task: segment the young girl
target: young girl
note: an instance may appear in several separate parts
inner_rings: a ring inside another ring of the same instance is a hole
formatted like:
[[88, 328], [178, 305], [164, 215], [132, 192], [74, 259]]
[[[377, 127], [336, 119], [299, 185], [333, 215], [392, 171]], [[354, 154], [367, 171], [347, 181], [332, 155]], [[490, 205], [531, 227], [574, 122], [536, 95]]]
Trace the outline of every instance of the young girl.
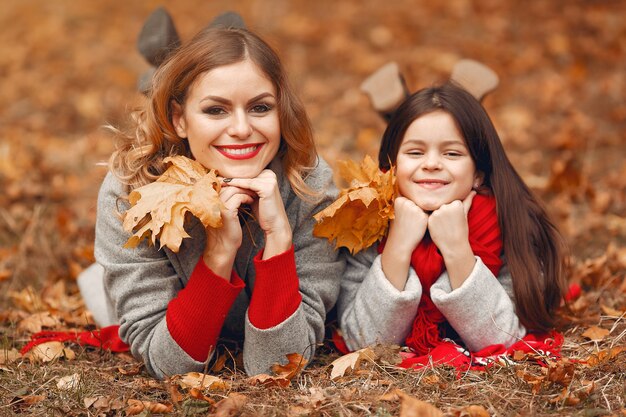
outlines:
[[386, 238], [379, 244], [349, 258], [338, 305], [339, 322], [347, 347], [353, 350], [378, 342], [408, 345], [416, 354], [426, 354], [445, 338], [460, 339], [470, 351], [477, 351], [494, 344], [511, 345], [531, 331], [547, 331], [554, 323], [554, 312], [563, 294], [564, 248], [562, 239], [540, 204], [511, 165], [488, 115], [478, 101], [467, 92], [450, 82], [442, 86], [424, 89], [410, 96], [393, 115], [383, 137], [379, 155], [380, 169], [395, 169], [399, 193], [394, 203], [395, 216]]
[[[146, 107], [137, 116], [136, 134], [122, 137], [122, 144], [111, 157], [110, 168], [99, 193], [95, 249], [96, 260], [104, 269], [104, 288], [110, 323], [119, 323], [119, 335], [136, 357], [143, 360], [149, 372], [158, 377], [202, 370], [221, 337], [243, 341], [243, 359], [246, 372], [256, 374], [269, 371], [271, 364], [285, 361], [285, 355], [296, 351], [309, 359], [323, 337], [326, 314], [336, 302], [345, 265], [327, 241], [312, 237], [313, 215], [336, 197], [330, 168], [316, 154], [310, 125], [302, 104], [290, 88], [278, 56], [263, 40], [245, 29], [208, 28], [175, 51], [155, 72]], [[131, 190], [154, 181], [165, 171], [164, 157], [182, 155], [195, 159], [207, 168], [217, 170], [223, 181], [220, 198], [224, 204], [222, 228], [206, 228], [194, 217], [184, 227], [191, 237], [184, 240], [178, 253], [141, 243], [136, 249], [123, 248], [130, 235], [123, 230], [119, 214], [128, 209], [127, 198]], [[247, 204], [254, 215], [245, 215], [238, 209]]]

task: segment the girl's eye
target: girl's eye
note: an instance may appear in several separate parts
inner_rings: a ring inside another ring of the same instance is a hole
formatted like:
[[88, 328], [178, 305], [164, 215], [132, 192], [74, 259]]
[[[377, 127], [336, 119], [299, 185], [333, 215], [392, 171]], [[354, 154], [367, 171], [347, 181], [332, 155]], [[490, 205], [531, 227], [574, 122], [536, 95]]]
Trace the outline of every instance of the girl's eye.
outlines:
[[251, 109], [251, 112], [256, 113], [265, 113], [270, 111], [271, 109], [272, 111], [272, 106], [271, 106], [267, 104], [256, 104], [258, 105], [254, 105]]
[[408, 155], [419, 156], [423, 155], [424, 153], [423, 151], [417, 150], [410, 150], [406, 152]]
[[460, 152], [454, 151], [447, 151], [449, 152], [445, 152], [445, 156], [454, 157], [459, 157], [463, 156]]
[[224, 114], [226, 113], [224, 109], [221, 107], [213, 106], [215, 107], [210, 107], [203, 110], [204, 113], [206, 114], [215, 116]]

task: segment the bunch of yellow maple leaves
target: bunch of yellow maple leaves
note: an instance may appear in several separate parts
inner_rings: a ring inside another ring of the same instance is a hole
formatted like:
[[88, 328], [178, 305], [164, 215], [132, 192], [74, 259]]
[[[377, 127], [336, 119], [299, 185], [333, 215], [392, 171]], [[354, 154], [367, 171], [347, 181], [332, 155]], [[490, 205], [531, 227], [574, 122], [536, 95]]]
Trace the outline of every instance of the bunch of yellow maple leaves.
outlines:
[[[189, 237], [184, 228], [186, 213], [191, 213], [201, 221], [205, 227], [222, 227], [221, 210], [223, 204], [219, 198], [221, 184], [214, 170], [208, 170], [199, 163], [182, 155], [164, 159], [171, 165], [156, 181], [133, 190], [128, 197], [131, 207], [125, 214], [123, 226], [126, 231], [133, 233], [124, 247], [134, 248], [147, 237], [154, 246], [158, 240], [161, 248], [165, 246], [174, 252], [178, 252], [183, 239]], [[348, 187], [341, 190], [339, 198], [329, 206], [314, 216], [317, 223], [313, 232], [315, 236], [327, 238], [338, 247], [346, 247], [354, 254], [372, 245], [386, 234], [389, 222], [393, 217], [393, 201], [397, 192], [393, 171], [382, 172], [371, 157], [367, 156], [360, 164], [350, 161], [338, 161], [340, 176], [348, 183]]]

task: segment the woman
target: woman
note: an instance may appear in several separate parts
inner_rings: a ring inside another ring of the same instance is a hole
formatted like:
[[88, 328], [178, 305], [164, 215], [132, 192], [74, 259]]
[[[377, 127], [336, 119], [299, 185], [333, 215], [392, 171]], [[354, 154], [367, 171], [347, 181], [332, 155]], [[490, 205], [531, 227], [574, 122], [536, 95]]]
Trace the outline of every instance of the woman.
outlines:
[[[313, 214], [329, 204], [335, 196], [331, 169], [316, 155], [310, 124], [303, 107], [290, 88], [278, 56], [261, 38], [244, 29], [208, 28], [173, 53], [155, 73], [146, 109], [137, 113], [135, 134], [122, 137], [122, 143], [110, 159], [110, 170], [99, 193], [95, 251], [96, 260], [104, 269], [104, 288], [110, 319], [119, 324], [119, 337], [130, 345], [133, 354], [144, 361], [149, 372], [158, 377], [201, 370], [214, 352], [219, 336], [243, 341], [243, 359], [247, 374], [267, 372], [272, 364], [285, 360], [285, 354], [296, 352], [310, 358], [323, 337], [326, 313], [335, 305], [345, 264], [327, 241], [312, 237]], [[122, 228], [119, 213], [129, 209], [125, 199], [133, 189], [156, 180], [165, 170], [164, 158], [183, 154], [218, 172], [223, 181], [220, 198], [224, 204], [222, 228], [206, 228], [194, 217], [185, 227], [191, 238], [184, 240], [178, 253], [143, 244], [134, 249], [122, 248], [129, 236]]]

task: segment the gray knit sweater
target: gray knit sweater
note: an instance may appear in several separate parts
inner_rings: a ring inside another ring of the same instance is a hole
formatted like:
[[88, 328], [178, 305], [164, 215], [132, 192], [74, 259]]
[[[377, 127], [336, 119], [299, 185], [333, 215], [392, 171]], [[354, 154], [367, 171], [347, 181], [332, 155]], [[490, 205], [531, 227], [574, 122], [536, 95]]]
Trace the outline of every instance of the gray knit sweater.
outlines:
[[[403, 291], [398, 290], [385, 278], [376, 244], [368, 249], [354, 256], [347, 254], [347, 268], [342, 282], [338, 307], [339, 323], [348, 348], [355, 350], [378, 342], [382, 343], [403, 344], [411, 329], [422, 293], [422, 286], [414, 269], [410, 266], [408, 280]], [[491, 344], [511, 345], [527, 333], [515, 313], [511, 275], [504, 264], [497, 279], [477, 256], [476, 263], [470, 275], [459, 288], [452, 291], [448, 275], [445, 271], [431, 287], [431, 297], [434, 303], [471, 351], [477, 351]]]
[[[143, 360], [149, 372], [160, 378], [170, 375], [202, 370], [204, 364], [195, 360], [184, 351], [170, 335], [166, 321], [166, 311], [168, 304], [187, 283], [203, 251], [206, 239], [205, 230], [196, 218], [186, 229], [192, 238], [184, 239], [178, 254], [166, 248], [159, 250], [144, 243], [133, 249], [122, 248], [130, 235], [123, 230], [119, 214], [128, 208], [118, 198], [128, 195], [125, 189], [110, 172], [103, 182], [99, 195], [96, 228], [95, 254], [97, 262], [104, 267], [104, 285], [111, 319], [120, 325], [120, 338], [130, 345], [133, 355]], [[246, 315], [255, 279], [253, 258], [264, 245], [264, 234], [256, 223], [249, 224], [250, 229], [244, 228], [243, 242], [237, 254], [234, 269], [246, 284], [245, 290], [240, 292], [230, 310], [222, 328], [222, 335], [243, 340], [244, 367], [248, 374], [267, 373], [272, 364], [286, 362], [285, 354], [298, 352], [311, 359], [317, 344], [323, 340], [325, 315], [335, 304], [340, 288], [340, 280], [345, 268], [345, 262], [326, 240], [312, 237], [313, 215], [336, 199], [336, 190], [332, 182], [332, 171], [321, 158], [318, 165], [307, 177], [306, 182], [311, 188], [322, 193], [322, 198], [312, 203], [306, 202], [296, 196], [284, 174], [280, 160], [276, 159], [269, 166], [277, 174], [281, 195], [293, 233], [296, 266], [302, 300], [296, 311], [282, 323], [268, 329], [254, 328]]]

